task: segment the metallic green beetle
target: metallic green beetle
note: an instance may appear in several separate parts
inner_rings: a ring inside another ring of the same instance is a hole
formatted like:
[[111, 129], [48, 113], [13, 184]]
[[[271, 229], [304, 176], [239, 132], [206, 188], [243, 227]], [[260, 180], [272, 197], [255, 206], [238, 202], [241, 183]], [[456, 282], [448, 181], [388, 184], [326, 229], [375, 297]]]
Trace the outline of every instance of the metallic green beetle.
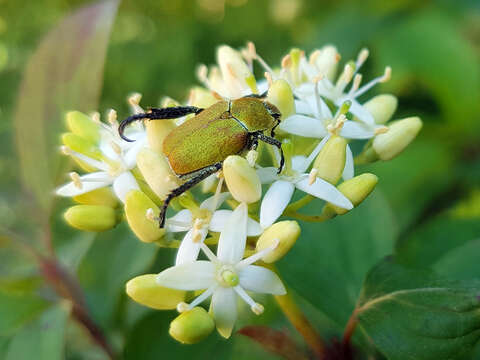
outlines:
[[[151, 108], [147, 112], [133, 115], [122, 121], [119, 127], [119, 134], [125, 141], [132, 141], [124, 136], [124, 130], [127, 125], [135, 121], [145, 119], [151, 120], [179, 118], [192, 113], [196, 115], [171, 131], [163, 143], [163, 151], [166, 156], [173, 171], [179, 178], [188, 180], [169, 194], [164, 202], [159, 215], [159, 222], [160, 228], [164, 228], [166, 211], [171, 200], [189, 189], [222, 168], [223, 161], [230, 155], [238, 154], [246, 150], [255, 149], [259, 140], [275, 146], [280, 150], [281, 158], [278, 173], [282, 171], [284, 159], [280, 141], [274, 138], [274, 130], [279, 124], [281, 115], [277, 107], [264, 100], [264, 95], [251, 95], [230, 101], [220, 101], [205, 109], [190, 106], [159, 108]], [[270, 131], [270, 136], [265, 135], [264, 131]]]

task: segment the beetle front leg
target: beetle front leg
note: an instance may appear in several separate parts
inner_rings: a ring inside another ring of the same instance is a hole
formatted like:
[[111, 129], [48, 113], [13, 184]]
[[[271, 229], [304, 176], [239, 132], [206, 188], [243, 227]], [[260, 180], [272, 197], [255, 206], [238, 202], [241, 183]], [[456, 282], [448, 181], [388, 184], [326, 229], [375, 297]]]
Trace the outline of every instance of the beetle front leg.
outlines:
[[282, 143], [278, 140], [272, 137], [267, 136], [261, 133], [257, 133], [255, 136], [257, 139], [269, 144], [276, 146], [279, 150], [281, 155], [281, 158], [279, 168], [277, 173], [279, 174], [282, 172], [285, 160], [284, 158], [284, 154], [282, 148]]
[[171, 191], [171, 192], [166, 198], [160, 210], [159, 219], [159, 227], [164, 229], [165, 222], [166, 212], [170, 202], [174, 198], [189, 190], [191, 188], [212, 174], [216, 173], [218, 171], [222, 168], [222, 162], [219, 162], [204, 168], [198, 171], [198, 175], [192, 178], [177, 188]]
[[150, 108], [147, 112], [133, 115], [123, 120], [120, 124], [118, 130], [120, 137], [126, 141], [131, 142], [134, 141], [124, 136], [124, 131], [126, 127], [131, 123], [135, 121], [146, 119], [152, 120], [171, 119], [179, 118], [192, 113], [197, 114], [204, 110], [198, 107], [190, 106], [180, 106], [178, 107], [156, 108]]

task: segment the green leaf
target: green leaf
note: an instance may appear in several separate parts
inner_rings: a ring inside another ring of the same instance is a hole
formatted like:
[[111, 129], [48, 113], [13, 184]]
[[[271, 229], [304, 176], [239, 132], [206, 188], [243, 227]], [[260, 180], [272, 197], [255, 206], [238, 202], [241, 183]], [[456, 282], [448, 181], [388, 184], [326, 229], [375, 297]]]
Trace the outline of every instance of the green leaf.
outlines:
[[65, 330], [71, 307], [68, 302], [63, 302], [46, 310], [40, 317], [17, 333], [10, 342], [5, 360], [29, 360], [33, 359], [44, 360], [61, 360], [65, 358], [64, 352]]
[[106, 326], [113, 318], [116, 307], [121, 297], [125, 295], [125, 285], [127, 281], [136, 276], [145, 274], [153, 262], [158, 250], [156, 244], [146, 244], [139, 241], [130, 231], [127, 224], [122, 223], [113, 230], [99, 234], [78, 267], [78, 280], [85, 291], [88, 304], [93, 316], [101, 325]]
[[458, 359], [473, 348], [480, 338], [480, 281], [457, 281], [445, 279], [431, 271], [408, 268], [398, 264], [391, 259], [386, 259], [371, 270], [367, 277], [356, 309], [359, 325], [373, 341], [382, 353], [392, 360], [429, 360]]
[[476, 238], [480, 235], [480, 221], [473, 219], [460, 219], [452, 217], [450, 214], [442, 214], [427, 223], [415, 228], [413, 232], [398, 245], [396, 252], [398, 259], [406, 265], [427, 267], [432, 265], [449, 252], [458, 247], [459, 247]]
[[[468, 242], [463, 245], [456, 248], [447, 253], [436, 262], [433, 267], [438, 273], [453, 278], [463, 280], [468, 280], [474, 278], [480, 278], [480, 266], [478, 266], [480, 253], [480, 230], [476, 234], [477, 238]], [[477, 220], [477, 226], [480, 227]]]
[[35, 212], [45, 216], [44, 211], [49, 211], [52, 200], [51, 191], [55, 184], [60, 167], [58, 152], [58, 133], [63, 127], [62, 117], [64, 112], [71, 109], [86, 111], [96, 110], [100, 93], [105, 55], [110, 31], [118, 4], [118, 0], [110, 0], [82, 8], [64, 20], [46, 36], [28, 62], [20, 88], [14, 117], [17, 145], [23, 182], [26, 189], [33, 194], [38, 206], [44, 210]]
[[0, 292], [0, 336], [10, 335], [27, 322], [31, 320], [45, 309], [49, 305], [46, 301], [32, 294], [24, 294], [20, 295], [16, 294]]
[[368, 270], [383, 257], [392, 252], [396, 232], [396, 228], [391, 211], [380, 192], [376, 191], [365, 202], [346, 215], [340, 216], [328, 222], [317, 224], [302, 223], [302, 234], [290, 252], [278, 264], [281, 276], [299, 294], [337, 323], [339, 329], [345, 325], [353, 309], [360, 290], [363, 279]]

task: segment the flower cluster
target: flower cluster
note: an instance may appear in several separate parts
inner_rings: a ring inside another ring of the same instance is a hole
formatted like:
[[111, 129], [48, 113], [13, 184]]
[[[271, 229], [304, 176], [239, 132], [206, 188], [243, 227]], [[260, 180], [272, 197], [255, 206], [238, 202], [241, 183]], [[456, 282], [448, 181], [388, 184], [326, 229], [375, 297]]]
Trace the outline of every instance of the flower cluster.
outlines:
[[[287, 292], [272, 264], [287, 254], [300, 235], [300, 227], [296, 220], [279, 220], [282, 216], [304, 221], [325, 221], [346, 213], [361, 203], [375, 187], [378, 178], [372, 173], [355, 174], [354, 165], [391, 159], [403, 151], [419, 132], [423, 122], [416, 116], [390, 122], [397, 106], [397, 98], [388, 94], [378, 95], [366, 101], [359, 100], [369, 89], [391, 78], [391, 70], [388, 66], [382, 75], [362, 85], [361, 67], [368, 58], [368, 50], [361, 50], [357, 58], [340, 67], [340, 56], [335, 47], [328, 45], [312, 52], [308, 57], [300, 49], [293, 49], [282, 59], [278, 68], [271, 66], [258, 53], [251, 42], [240, 52], [224, 45], [218, 48], [217, 65], [209, 67], [201, 65], [196, 73], [203, 86], [193, 87], [187, 101], [182, 104], [166, 97], [161, 107], [184, 105], [206, 109], [220, 100], [233, 100], [254, 94], [277, 107], [281, 115], [275, 138], [281, 141], [285, 164], [283, 171], [277, 174], [282, 154], [274, 147], [265, 144], [225, 158], [221, 170], [201, 182], [201, 192], [194, 188], [173, 199], [164, 228], [158, 226], [160, 208], [168, 194], [186, 181], [174, 173], [163, 151], [163, 141], [182, 123], [195, 120], [194, 113], [175, 119], [149, 120], [127, 127], [125, 135], [135, 142], [126, 142], [119, 136], [117, 116], [114, 110], [108, 112], [107, 123], [101, 121], [98, 113], [90, 116], [74, 111], [67, 114], [66, 121], [70, 131], [62, 136], [62, 151], [72, 157], [85, 174], [70, 173], [71, 182], [58, 188], [57, 195], [72, 197], [78, 204], [66, 210], [65, 219], [72, 226], [85, 231], [106, 231], [125, 218], [132, 230], [142, 242], [154, 242], [160, 246], [178, 248], [175, 264], [160, 273], [139, 276], [127, 282], [126, 291], [133, 300], [155, 309], [177, 309], [181, 314], [171, 323], [170, 334], [180, 342], [195, 343], [206, 337], [216, 327], [221, 335], [228, 338], [231, 334], [237, 317], [237, 299], [242, 299], [257, 316], [263, 312], [263, 306], [250, 294], [264, 293], [282, 296]], [[324, 202], [322, 210], [312, 216], [298, 211], [313, 200]], [[145, 112], [139, 105], [140, 95], [135, 93], [128, 100], [134, 114]], [[264, 69], [264, 80], [258, 80], [254, 75], [253, 67], [256, 62]], [[361, 152], [353, 154], [350, 144], [354, 139], [364, 144]], [[209, 313], [199, 306], [211, 298]], [[203, 153], [194, 153], [191, 157], [203, 157]], [[211, 250], [216, 245], [216, 254]]]

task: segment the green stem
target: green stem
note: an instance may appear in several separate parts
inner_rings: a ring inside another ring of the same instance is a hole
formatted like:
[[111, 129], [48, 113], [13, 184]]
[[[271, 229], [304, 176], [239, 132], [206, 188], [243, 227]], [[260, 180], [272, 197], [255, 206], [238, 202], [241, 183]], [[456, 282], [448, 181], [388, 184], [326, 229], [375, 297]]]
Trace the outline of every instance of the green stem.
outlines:
[[350, 345], [349, 344], [352, 336], [356, 328], [357, 322], [358, 324], [357, 310], [355, 309], [352, 313], [345, 327], [345, 328], [342, 342], [344, 346]]
[[299, 213], [295, 211], [286, 211], [285, 210], [284, 215], [296, 218], [303, 221], [310, 222], [323, 222], [328, 220], [331, 219], [331, 216], [327, 216], [322, 214], [320, 215], [308, 215]]
[[315, 199], [316, 198], [311, 195], [308, 194], [306, 195], [300, 199], [288, 205], [286, 209], [285, 208], [284, 213], [292, 212], [296, 212], [297, 211], [301, 208], [305, 206]]

